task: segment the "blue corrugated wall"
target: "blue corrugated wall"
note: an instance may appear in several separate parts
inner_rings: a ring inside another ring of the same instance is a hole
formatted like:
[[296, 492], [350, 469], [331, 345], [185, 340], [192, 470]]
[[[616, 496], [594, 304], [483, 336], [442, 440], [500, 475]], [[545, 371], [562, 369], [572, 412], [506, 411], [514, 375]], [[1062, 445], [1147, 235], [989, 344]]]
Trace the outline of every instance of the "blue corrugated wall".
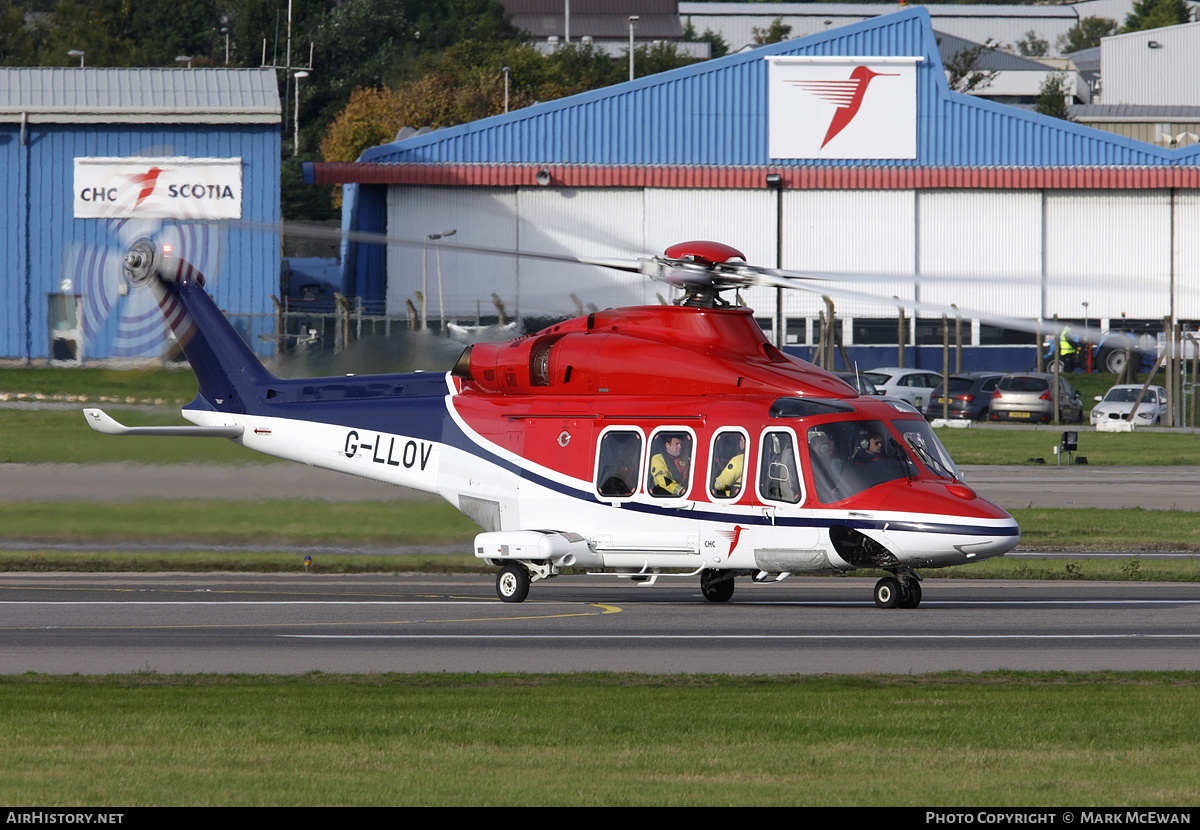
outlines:
[[[509, 163], [629, 165], [793, 165], [958, 167], [999, 166], [1195, 165], [1200, 162], [1200, 144], [1178, 150], [1163, 149], [1112, 134], [949, 91], [927, 10], [913, 8], [826, 32], [742, 53], [370, 149], [359, 158], [366, 162]], [[918, 68], [918, 157], [913, 160], [770, 160], [767, 153], [767, 57], [774, 55], [857, 56], [924, 56]]]
[[[21, 124], [0, 123], [0, 169], [4, 176], [4, 226], [0, 233], [0, 278], [3, 282], [5, 301], [0, 309], [0, 358], [44, 359], [49, 356], [48, 294], [59, 292], [67, 251], [81, 246], [112, 247], [113, 238], [105, 220], [77, 219], [73, 217], [73, 159], [79, 157], [181, 156], [211, 158], [243, 158], [243, 218], [268, 224], [279, 221], [280, 142], [278, 125], [161, 124], [28, 124], [25, 145], [21, 141]], [[267, 353], [271, 348], [259, 342], [258, 333], [273, 331], [271, 294], [279, 292], [280, 254], [278, 236], [229, 228], [220, 232], [224, 244], [213, 290], [219, 307], [234, 315], [261, 315], [252, 326], [243, 324], [254, 348]], [[111, 356], [91, 350], [87, 357], [100, 358]]]

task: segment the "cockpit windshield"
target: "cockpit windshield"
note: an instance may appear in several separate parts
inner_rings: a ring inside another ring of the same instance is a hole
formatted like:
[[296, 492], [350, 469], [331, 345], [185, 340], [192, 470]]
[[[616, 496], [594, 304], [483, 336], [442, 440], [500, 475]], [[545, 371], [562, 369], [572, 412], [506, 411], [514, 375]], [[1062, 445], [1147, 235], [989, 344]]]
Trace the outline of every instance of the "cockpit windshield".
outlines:
[[918, 475], [919, 471], [910, 454], [916, 456], [933, 475], [957, 480], [962, 477], [927, 423], [922, 420], [897, 420], [892, 424], [904, 439], [908, 451], [879, 420], [855, 420], [820, 424], [809, 428], [807, 435], [810, 462], [818, 499], [823, 503], [834, 503], [882, 483]]
[[963, 477], [961, 471], [956, 467], [949, 454], [936, 436], [928, 423], [923, 420], [893, 420], [893, 426], [901, 435], [923, 465], [935, 476], [961, 481]]

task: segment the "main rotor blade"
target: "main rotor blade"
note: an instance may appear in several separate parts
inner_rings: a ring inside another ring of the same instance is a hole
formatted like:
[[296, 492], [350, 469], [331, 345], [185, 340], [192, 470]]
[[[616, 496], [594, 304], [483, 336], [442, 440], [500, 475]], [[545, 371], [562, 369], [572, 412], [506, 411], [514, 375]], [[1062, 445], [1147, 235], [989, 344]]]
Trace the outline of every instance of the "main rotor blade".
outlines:
[[828, 285], [789, 279], [771, 275], [764, 275], [770, 284], [782, 288], [789, 288], [817, 295], [880, 305], [888, 305], [910, 311], [924, 312], [953, 319], [960, 318], [964, 320], [977, 319], [986, 324], [994, 327], [1043, 335], [1059, 335], [1065, 328], [1070, 327], [1072, 336], [1094, 343], [1099, 343], [1105, 334], [1098, 329], [1053, 321], [1011, 317], [977, 309], [965, 308], [896, 297], [887, 298]]
[[246, 220], [237, 220], [234, 224], [241, 229], [278, 234], [292, 234], [317, 239], [342, 240], [367, 244], [390, 245], [412, 248], [419, 248], [441, 246], [443, 250], [538, 260], [571, 264], [591, 265], [634, 273], [641, 272], [638, 259], [594, 258], [475, 245], [456, 240], [445, 242], [394, 236], [369, 232], [336, 229], [310, 223], [290, 222], [276, 224]]

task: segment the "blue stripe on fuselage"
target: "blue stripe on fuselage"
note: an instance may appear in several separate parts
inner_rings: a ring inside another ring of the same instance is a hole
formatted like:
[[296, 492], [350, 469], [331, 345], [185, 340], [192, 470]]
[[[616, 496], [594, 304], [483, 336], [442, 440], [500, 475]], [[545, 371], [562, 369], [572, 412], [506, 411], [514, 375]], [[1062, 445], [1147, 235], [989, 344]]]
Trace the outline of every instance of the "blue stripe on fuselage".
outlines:
[[[276, 380], [263, 389], [251, 414], [370, 430], [440, 443], [461, 451], [565, 497], [595, 504], [611, 504], [590, 489], [566, 484], [530, 470], [491, 451], [466, 434], [445, 408], [449, 386], [445, 374], [413, 373], [408, 374]], [[828, 528], [835, 525], [857, 528], [979, 536], [1017, 536], [1020, 530], [1015, 527], [992, 527], [960, 523], [854, 519], [842, 516], [806, 517], [776, 515], [773, 521], [755, 513], [744, 514], [699, 508], [685, 509], [640, 502], [616, 502], [620, 509], [650, 515], [691, 519], [722, 524], [767, 525], [790, 527]], [[190, 408], [218, 409], [208, 405], [196, 406], [204, 400], [199, 397]]]

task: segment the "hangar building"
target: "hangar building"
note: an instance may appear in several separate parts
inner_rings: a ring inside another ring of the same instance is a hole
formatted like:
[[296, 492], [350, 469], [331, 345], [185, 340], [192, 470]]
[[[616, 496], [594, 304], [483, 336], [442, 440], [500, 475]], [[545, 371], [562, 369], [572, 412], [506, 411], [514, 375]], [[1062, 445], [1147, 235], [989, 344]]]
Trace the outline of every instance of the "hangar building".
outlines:
[[[740, 248], [751, 263], [839, 275], [813, 293], [753, 289], [744, 296], [777, 341], [804, 358], [813, 354], [825, 290], [834, 297], [846, 347], [891, 351], [860, 359], [873, 365], [896, 360], [896, 307], [871, 298], [897, 298], [909, 308], [907, 366], [941, 366], [942, 310], [954, 303], [967, 321], [968, 366], [1025, 369], [1033, 363], [1031, 335], [1006, 328], [1003, 318], [1079, 320], [1117, 329], [1163, 319], [1200, 320], [1200, 163], [1200, 147], [1166, 148], [949, 91], [927, 11], [915, 7], [825, 32], [369, 149], [355, 164], [312, 164], [305, 173], [313, 181], [347, 183], [343, 225], [416, 241], [406, 245], [346, 244], [349, 292], [382, 300], [396, 314], [421, 291], [431, 310], [462, 321], [490, 308], [493, 291], [510, 311], [528, 317], [571, 314], [582, 307], [655, 302], [666, 286], [590, 266], [561, 264], [530, 256], [633, 257], [688, 239], [711, 238]], [[439, 251], [445, 278], [439, 291], [432, 264]], [[517, 256], [490, 256], [468, 247], [515, 251]]]
[[154, 235], [203, 270], [217, 300], [256, 348], [265, 349], [257, 334], [275, 331], [270, 294], [278, 292], [280, 268], [278, 236], [220, 224], [229, 219], [277, 226], [280, 208], [280, 104], [274, 70], [47, 68], [0, 68], [0, 167], [4, 183], [4, 225], [0, 230], [0, 276], [6, 301], [0, 311], [0, 359], [78, 361], [169, 357], [162, 318], [149, 292], [125, 282], [119, 262], [133, 239]]

